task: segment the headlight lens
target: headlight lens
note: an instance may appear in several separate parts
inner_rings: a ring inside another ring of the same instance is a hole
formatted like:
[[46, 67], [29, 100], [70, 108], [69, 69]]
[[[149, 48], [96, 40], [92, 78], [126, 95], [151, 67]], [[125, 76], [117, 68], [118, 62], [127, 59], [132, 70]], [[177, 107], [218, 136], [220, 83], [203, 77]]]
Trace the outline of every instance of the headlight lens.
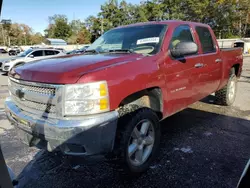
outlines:
[[83, 115], [94, 114], [109, 111], [109, 100], [108, 89], [106, 81], [103, 81], [99, 82], [84, 84], [65, 85], [64, 106], [64, 115]]

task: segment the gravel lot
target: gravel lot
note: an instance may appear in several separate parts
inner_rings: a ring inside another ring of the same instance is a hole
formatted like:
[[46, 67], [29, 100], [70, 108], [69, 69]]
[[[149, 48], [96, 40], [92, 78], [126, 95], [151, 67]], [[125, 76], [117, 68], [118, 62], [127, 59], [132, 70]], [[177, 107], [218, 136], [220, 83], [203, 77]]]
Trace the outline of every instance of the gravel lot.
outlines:
[[245, 58], [244, 63], [244, 70], [241, 78], [239, 82], [238, 91], [235, 105], [232, 107], [223, 107], [214, 104], [214, 97], [210, 96], [203, 100], [192, 105], [183, 111], [161, 122], [163, 132], [159, 156], [155, 162], [147, 172], [138, 178], [127, 179], [119, 175], [110, 165], [103, 163], [81, 166], [78, 171], [67, 168], [56, 156], [44, 151], [40, 151], [34, 148], [29, 148], [21, 143], [18, 139], [13, 128], [8, 122], [3, 112], [3, 106], [4, 98], [8, 95], [7, 86], [7, 80], [6, 76], [0, 76], [0, 140], [2, 145], [2, 149], [7, 163], [14, 171], [18, 176], [20, 187], [58, 188], [65, 187], [173, 187], [223, 187], [232, 188], [236, 186], [242, 172], [246, 163], [250, 157], [250, 58]]

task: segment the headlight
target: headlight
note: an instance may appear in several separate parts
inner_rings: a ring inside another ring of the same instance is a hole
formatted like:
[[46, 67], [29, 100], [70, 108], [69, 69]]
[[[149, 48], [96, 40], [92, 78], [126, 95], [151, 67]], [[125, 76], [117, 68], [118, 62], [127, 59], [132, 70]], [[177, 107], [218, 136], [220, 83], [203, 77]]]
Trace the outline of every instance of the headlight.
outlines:
[[109, 98], [108, 89], [106, 81], [99, 81], [101, 82], [97, 82], [85, 84], [81, 84], [65, 85], [64, 100], [64, 115], [83, 115], [94, 114], [109, 111]]

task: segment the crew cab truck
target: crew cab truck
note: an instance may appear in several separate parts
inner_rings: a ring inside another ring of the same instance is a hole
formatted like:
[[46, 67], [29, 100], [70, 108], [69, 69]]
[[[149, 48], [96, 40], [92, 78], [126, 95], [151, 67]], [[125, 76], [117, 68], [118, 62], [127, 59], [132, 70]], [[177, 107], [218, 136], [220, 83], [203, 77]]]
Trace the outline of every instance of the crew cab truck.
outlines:
[[147, 170], [154, 157], [159, 146], [161, 131], [159, 121], [187, 107], [191, 104], [215, 92], [215, 96], [220, 104], [229, 106], [233, 104], [236, 96], [237, 80], [241, 75], [243, 59], [242, 48], [220, 49], [212, 29], [206, 24], [181, 21], [161, 21], [135, 24], [113, 29], [105, 33], [88, 48], [84, 55], [66, 56], [43, 60], [11, 69], [9, 73], [9, 89], [11, 94], [5, 103], [7, 117], [15, 126], [22, 140], [30, 146], [35, 146], [52, 151], [60, 151], [65, 155], [82, 157], [87, 159], [103, 157], [116, 160], [117, 165], [128, 172], [134, 174], [140, 173]]

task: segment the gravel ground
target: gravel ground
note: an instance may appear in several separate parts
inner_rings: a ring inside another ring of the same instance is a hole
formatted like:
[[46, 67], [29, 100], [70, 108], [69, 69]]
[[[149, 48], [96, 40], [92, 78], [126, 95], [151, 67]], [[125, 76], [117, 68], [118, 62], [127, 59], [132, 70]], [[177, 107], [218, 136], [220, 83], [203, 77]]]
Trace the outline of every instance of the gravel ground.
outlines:
[[238, 91], [235, 105], [232, 107], [223, 107], [214, 104], [214, 97], [210, 96], [203, 100], [192, 105], [188, 108], [161, 122], [163, 132], [159, 156], [149, 170], [140, 177], [128, 179], [120, 176], [118, 172], [109, 165], [104, 163], [81, 166], [77, 171], [66, 167], [57, 156], [44, 151], [40, 151], [34, 148], [29, 148], [21, 143], [18, 139], [13, 128], [7, 121], [3, 112], [3, 98], [8, 95], [6, 77], [0, 76], [0, 140], [2, 145], [2, 149], [7, 163], [14, 171], [18, 176], [20, 187], [34, 188], [35, 187], [47, 188], [76, 187], [165, 187], [220, 187], [232, 188], [236, 186], [245, 165], [250, 157], [250, 58], [245, 58], [244, 63], [244, 71], [239, 82]]

